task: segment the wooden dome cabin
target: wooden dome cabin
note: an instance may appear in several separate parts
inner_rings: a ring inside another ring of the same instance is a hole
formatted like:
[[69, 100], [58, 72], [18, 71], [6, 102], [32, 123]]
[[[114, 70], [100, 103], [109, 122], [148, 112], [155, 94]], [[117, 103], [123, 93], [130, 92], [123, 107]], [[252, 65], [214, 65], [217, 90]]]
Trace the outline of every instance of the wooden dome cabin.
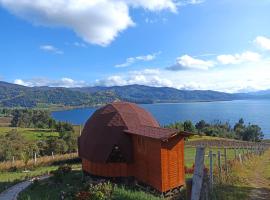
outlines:
[[179, 133], [177, 130], [164, 128], [160, 127], [157, 121], [153, 118], [151, 114], [135, 104], [124, 102], [116, 102], [107, 105], [97, 110], [87, 122], [78, 140], [79, 150], [79, 155], [82, 160], [82, 167], [83, 171], [91, 175], [112, 178], [120, 177], [124, 178], [133, 177], [139, 182], [150, 186], [162, 193], [164, 193], [183, 186], [185, 181], [184, 162], [184, 137], [188, 135], [187, 133]]

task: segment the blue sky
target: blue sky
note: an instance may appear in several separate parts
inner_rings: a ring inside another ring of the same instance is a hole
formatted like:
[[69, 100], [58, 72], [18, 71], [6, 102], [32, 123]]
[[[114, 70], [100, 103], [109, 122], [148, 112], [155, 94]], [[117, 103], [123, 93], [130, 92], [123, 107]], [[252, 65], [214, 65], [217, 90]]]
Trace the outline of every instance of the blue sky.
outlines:
[[182, 89], [208, 89], [229, 92], [243, 92], [270, 89], [270, 30], [269, 26], [270, 14], [270, 0], [253, 1], [249, 0], [187, 0], [183, 1], [163, 0], [94, 0], [90, 1], [84, 0], [38, 0], [34, 1], [26, 0], [19, 1], [13, 0], [0, 0], [0, 44], [0, 80], [11, 82], [28, 86], [39, 86], [43, 85], [71, 87], [81, 86], [104, 85], [108, 86], [115, 85], [140, 84], [155, 86], [167, 86]]

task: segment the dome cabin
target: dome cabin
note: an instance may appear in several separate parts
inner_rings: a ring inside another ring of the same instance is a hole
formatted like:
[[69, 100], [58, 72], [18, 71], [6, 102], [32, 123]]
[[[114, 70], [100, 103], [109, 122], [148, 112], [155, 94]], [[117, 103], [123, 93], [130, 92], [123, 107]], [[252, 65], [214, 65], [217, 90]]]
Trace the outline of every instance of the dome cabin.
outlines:
[[189, 135], [186, 133], [179, 133], [177, 130], [164, 128], [160, 127], [158, 123], [151, 114], [135, 104], [124, 102], [115, 102], [98, 109], [86, 123], [81, 135], [78, 140], [79, 150], [79, 155], [82, 160], [82, 167], [83, 171], [91, 175], [103, 177], [114, 178], [119, 177], [124, 178], [133, 177], [139, 182], [150, 186], [162, 193], [164, 193], [183, 186], [185, 181], [184, 162], [184, 137]]

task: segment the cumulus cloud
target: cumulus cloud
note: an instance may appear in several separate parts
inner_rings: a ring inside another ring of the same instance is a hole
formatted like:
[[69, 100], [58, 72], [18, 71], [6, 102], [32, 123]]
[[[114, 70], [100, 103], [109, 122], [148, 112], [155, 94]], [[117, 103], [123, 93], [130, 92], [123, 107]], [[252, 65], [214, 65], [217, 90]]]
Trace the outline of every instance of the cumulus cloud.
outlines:
[[0, 0], [0, 5], [7, 9], [13, 14], [29, 21], [36, 25], [40, 25], [52, 27], [64, 27], [72, 30], [87, 43], [95, 44], [103, 46], [107, 46], [117, 37], [119, 33], [131, 26], [135, 25], [129, 14], [129, 8], [142, 8], [153, 12], [155, 11], [168, 10], [172, 12], [177, 12], [177, 7], [173, 0], [113, 0], [52, 0], [34, 0], [36, 1], [28, 0]]
[[225, 55], [221, 55], [217, 56], [217, 60], [222, 64], [224, 65], [233, 64], [238, 64], [246, 62], [258, 62], [260, 60], [261, 56], [261, 55], [255, 52], [247, 51], [240, 54], [230, 55], [231, 54]]
[[206, 70], [210, 68], [215, 66], [215, 64], [213, 61], [207, 60], [208, 61], [204, 60], [195, 58], [188, 55], [184, 55], [182, 56], [177, 58], [176, 63], [173, 65], [169, 67], [166, 68], [169, 70], [176, 71], [190, 69]]
[[84, 81], [77, 81], [70, 78], [65, 77], [58, 80], [53, 80], [45, 78], [37, 78], [25, 80], [21, 79], [18, 79], [14, 80], [15, 85], [16, 84], [25, 86], [30, 87], [51, 86], [49, 87], [68, 87], [66, 88], [73, 87], [81, 87], [88, 86], [88, 84]]
[[63, 51], [62, 51], [55, 47], [51, 45], [41, 45], [40, 48], [41, 50], [54, 53], [57, 54], [63, 54]]
[[96, 81], [95, 85], [110, 86], [119, 86], [136, 84], [160, 87], [172, 87], [173, 85], [172, 81], [169, 80], [169, 78], [163, 78], [159, 69], [146, 69], [145, 70], [139, 71], [132, 71], [127, 74], [123, 75], [116, 75], [110, 76], [104, 79], [98, 80]]
[[180, 6], [193, 5], [200, 4], [204, 2], [206, 0], [184, 0], [176, 2], [176, 5]]
[[120, 68], [129, 66], [137, 62], [142, 61], [151, 61], [155, 59], [156, 59], [157, 55], [158, 55], [162, 52], [159, 52], [155, 53], [141, 56], [131, 57], [127, 58], [125, 62], [124, 63], [115, 65], [116, 68]]
[[258, 36], [254, 41], [255, 44], [261, 48], [265, 50], [270, 50], [270, 38], [269, 38], [262, 36]]

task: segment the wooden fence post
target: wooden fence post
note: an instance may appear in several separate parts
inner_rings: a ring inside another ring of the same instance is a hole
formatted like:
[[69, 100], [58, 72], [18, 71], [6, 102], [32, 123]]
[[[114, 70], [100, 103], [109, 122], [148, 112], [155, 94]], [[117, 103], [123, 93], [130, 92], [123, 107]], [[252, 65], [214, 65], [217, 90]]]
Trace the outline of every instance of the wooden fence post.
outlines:
[[222, 171], [221, 162], [221, 153], [219, 149], [218, 154], [218, 167], [219, 173], [219, 177], [221, 177], [221, 169]]
[[213, 187], [213, 154], [211, 149], [209, 152], [209, 159], [210, 169], [209, 167], [210, 171], [210, 188], [212, 191]]
[[239, 159], [241, 166], [243, 164], [242, 159], [242, 157], [240, 153], [239, 155]]
[[228, 149], [224, 148], [224, 164], [225, 170], [226, 176], [228, 171], [227, 158], [227, 150]]
[[37, 161], [37, 155], [35, 151], [34, 156], [34, 165], [36, 165]]
[[203, 182], [204, 174], [204, 162], [205, 148], [201, 147], [197, 147], [196, 151], [195, 164], [194, 173], [192, 181], [192, 185], [191, 200], [199, 200], [200, 198], [201, 191]]

